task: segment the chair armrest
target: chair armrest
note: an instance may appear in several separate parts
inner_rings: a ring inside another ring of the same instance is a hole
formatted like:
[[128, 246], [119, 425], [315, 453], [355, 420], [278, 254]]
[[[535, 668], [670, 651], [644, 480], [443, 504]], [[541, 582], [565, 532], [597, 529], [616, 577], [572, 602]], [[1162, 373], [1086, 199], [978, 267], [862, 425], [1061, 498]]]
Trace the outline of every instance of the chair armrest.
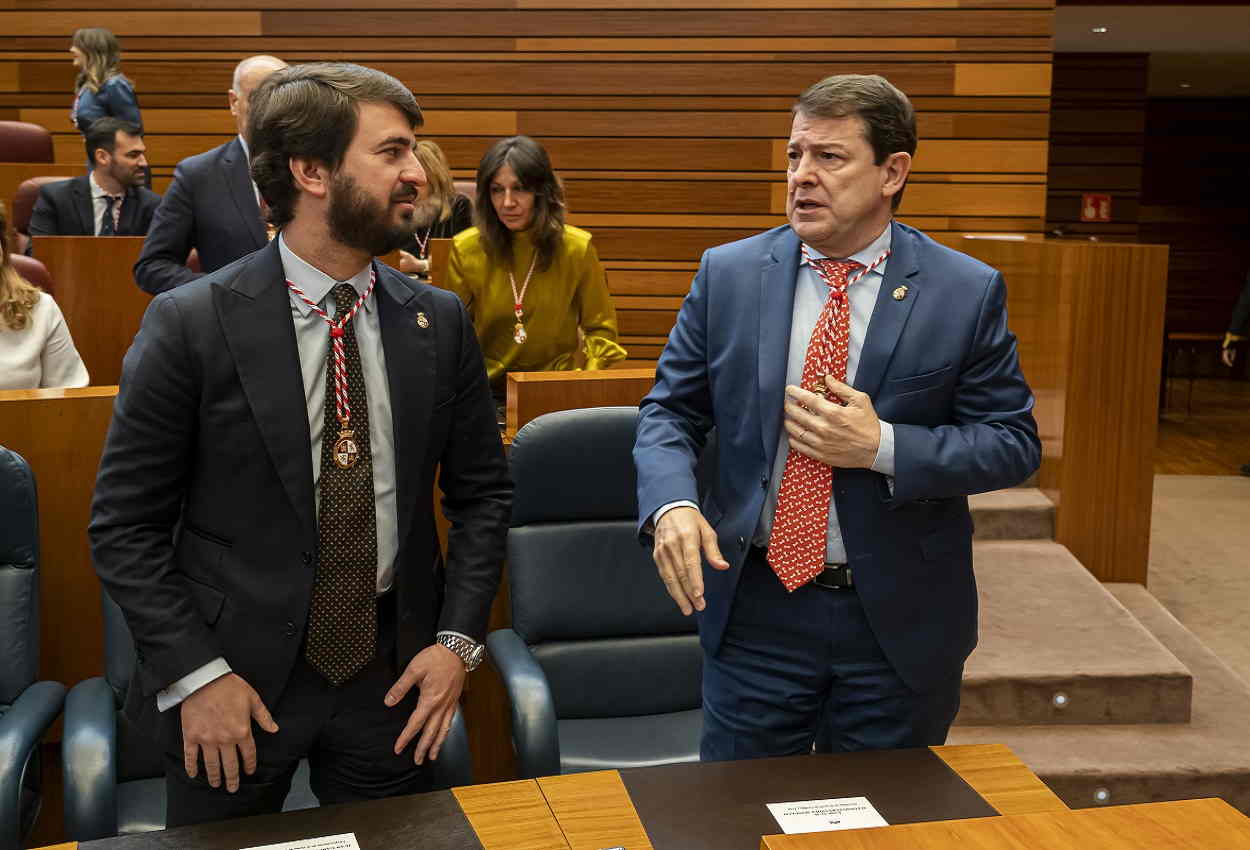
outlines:
[[31, 685], [22, 692], [9, 710], [0, 717], [0, 848], [16, 848], [21, 846], [21, 793], [30, 759], [43, 735], [61, 712], [65, 697], [65, 687], [58, 682], [40, 681]]
[[431, 773], [433, 791], [448, 788], [473, 784], [473, 774], [472, 755], [462, 709], [457, 707], [448, 733], [440, 749], [438, 758], [429, 762]]
[[71, 690], [67, 699], [62, 748], [64, 787], [64, 826], [67, 839], [82, 841], [115, 836], [117, 831], [117, 710], [114, 692], [104, 677], [97, 677], [79, 683]]
[[501, 629], [490, 633], [487, 638], [488, 648], [494, 663], [500, 672], [511, 703], [513, 739], [520, 779], [560, 774], [560, 754], [554, 701], [545, 674], [520, 636], [513, 629]]

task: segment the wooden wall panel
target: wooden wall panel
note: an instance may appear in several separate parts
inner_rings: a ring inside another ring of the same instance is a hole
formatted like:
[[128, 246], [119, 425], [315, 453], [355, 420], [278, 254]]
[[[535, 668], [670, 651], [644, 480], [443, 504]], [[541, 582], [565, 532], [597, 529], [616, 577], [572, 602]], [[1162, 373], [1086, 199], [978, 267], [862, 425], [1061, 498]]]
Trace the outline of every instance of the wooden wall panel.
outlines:
[[[1095, 236], [1102, 240], [1134, 241], [1139, 238], [1138, 220], [1145, 135], [1145, 113], [1148, 66], [1148, 54], [1093, 54], [1063, 53], [1055, 54], [1053, 107], [1050, 136], [1046, 228], [1077, 236]], [[1110, 194], [1112, 199], [1111, 222], [1080, 222], [1082, 193]]]
[[[495, 138], [521, 131], [543, 140], [568, 186], [570, 222], [592, 229], [616, 302], [631, 363], [646, 364], [658, 356], [702, 251], [784, 222], [784, 166], [776, 142], [788, 134], [792, 100], [806, 86], [831, 72], [883, 73], [908, 93], [917, 107], [921, 145], [900, 217], [952, 245], [966, 232], [1042, 232], [1045, 218], [1054, 0], [367, 0], [72, 0], [0, 0], [0, 115], [38, 121], [54, 131], [57, 161], [71, 166], [82, 161], [80, 138], [68, 120], [74, 72], [66, 54], [70, 33], [79, 26], [105, 22], [122, 38], [124, 71], [134, 80], [144, 109], [155, 188], [166, 188], [177, 161], [227, 140], [233, 131], [225, 97], [234, 63], [251, 53], [270, 52], [292, 61], [347, 59], [392, 72], [413, 89], [428, 115], [424, 133], [444, 146], [458, 179], [471, 178], [483, 151]], [[479, 765], [479, 780], [505, 778], [499, 765]]]

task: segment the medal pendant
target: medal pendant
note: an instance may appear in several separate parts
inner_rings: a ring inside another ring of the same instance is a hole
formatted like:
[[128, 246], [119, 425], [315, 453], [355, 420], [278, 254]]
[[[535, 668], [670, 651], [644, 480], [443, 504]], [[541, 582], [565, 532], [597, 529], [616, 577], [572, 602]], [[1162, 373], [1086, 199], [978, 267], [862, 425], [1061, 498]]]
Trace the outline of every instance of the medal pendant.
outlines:
[[354, 438], [354, 432], [346, 429], [341, 431], [338, 438], [333, 447], [332, 456], [335, 463], [340, 469], [350, 469], [357, 461], [359, 457], [359, 448]]
[[527, 339], [527, 333], [522, 323], [517, 321], [514, 331], [514, 342], [519, 345], [524, 343]]

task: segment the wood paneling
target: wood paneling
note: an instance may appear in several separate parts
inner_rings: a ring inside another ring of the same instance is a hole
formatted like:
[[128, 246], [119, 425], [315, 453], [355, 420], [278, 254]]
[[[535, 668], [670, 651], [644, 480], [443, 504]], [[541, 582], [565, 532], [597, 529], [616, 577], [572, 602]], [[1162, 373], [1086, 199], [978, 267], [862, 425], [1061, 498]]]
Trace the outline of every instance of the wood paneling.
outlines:
[[962, 250], [1002, 270], [1009, 284], [1008, 310], [1018, 340], [1022, 368], [1036, 396], [1035, 413], [1044, 447], [1039, 486], [1057, 503], [1056, 536], [1099, 580], [1146, 582], [1153, 481], [1152, 455], [1156, 438], [1168, 246], [1058, 240], [1016, 242], [965, 238]]
[[131, 270], [142, 249], [143, 237], [116, 237], [105, 239], [85, 236], [47, 237], [37, 236], [32, 239], [34, 253], [47, 267], [54, 282], [56, 297], [76, 346], [89, 372], [92, 385], [110, 385], [119, 383], [123, 358], [139, 328], [143, 314], [152, 298], [133, 282]]
[[0, 391], [0, 444], [21, 454], [31, 466], [36, 479], [40, 519], [41, 576], [40, 677], [69, 684], [100, 674], [103, 662], [103, 627], [99, 584], [92, 567], [86, 532], [96, 475], [117, 387]]
[[937, 746], [929, 748], [955, 771], [1000, 814], [1009, 815], [1043, 812], [1066, 811], [1067, 807], [1008, 747], [998, 744], [983, 745], [957, 745]]
[[537, 783], [532, 780], [516, 781], [454, 788], [453, 793], [485, 850], [568, 850], [569, 846]]
[[[1047, 230], [1061, 229], [1064, 234], [1090, 236], [1117, 241], [1134, 241], [1139, 238], [1138, 219], [1142, 180], [1148, 59], [1147, 54], [1088, 54], [1060, 53], [1055, 55], [1053, 108], [1049, 152]], [[1111, 194], [1111, 222], [1080, 222], [1082, 193]]]
[[652, 846], [619, 773], [614, 770], [538, 778], [538, 784], [571, 847], [575, 850], [593, 850], [597, 848], [627, 847], [631, 850], [652, 850]]

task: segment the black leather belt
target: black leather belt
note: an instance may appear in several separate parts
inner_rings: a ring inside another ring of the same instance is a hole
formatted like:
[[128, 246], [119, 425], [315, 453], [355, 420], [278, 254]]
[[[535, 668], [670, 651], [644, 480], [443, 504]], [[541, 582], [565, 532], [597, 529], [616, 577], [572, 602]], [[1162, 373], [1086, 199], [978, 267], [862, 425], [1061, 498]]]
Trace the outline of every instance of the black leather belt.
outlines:
[[824, 589], [838, 591], [853, 588], [852, 570], [848, 564], [827, 564], [824, 570], [811, 580], [811, 584]]
[[[824, 570], [812, 579], [810, 584], [827, 590], [837, 591], [850, 589], [854, 586], [851, 567], [846, 564], [826, 564]], [[749, 556], [755, 558], [766, 568], [770, 568], [767, 562], [767, 549], [752, 545], [749, 551]]]

